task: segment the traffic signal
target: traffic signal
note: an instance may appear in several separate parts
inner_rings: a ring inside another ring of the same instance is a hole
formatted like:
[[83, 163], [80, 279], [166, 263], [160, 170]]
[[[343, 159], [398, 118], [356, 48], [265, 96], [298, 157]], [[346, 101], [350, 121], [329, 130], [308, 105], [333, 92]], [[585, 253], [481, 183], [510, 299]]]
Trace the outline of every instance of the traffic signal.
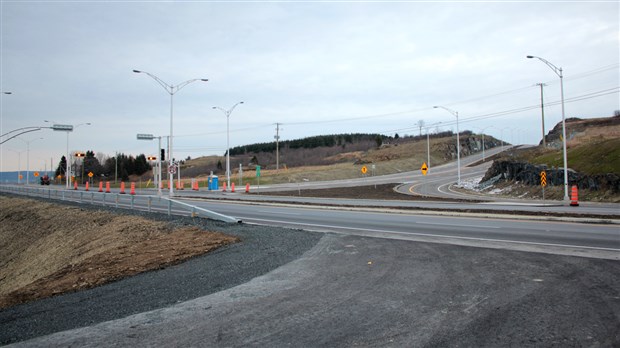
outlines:
[[75, 155], [75, 157], [85, 157], [85, 154], [83, 153], [76, 152]]
[[165, 161], [165, 149], [161, 149], [161, 161]]
[[151, 161], [155, 161], [157, 159], [156, 156], [149, 156], [148, 155], [147, 160]]

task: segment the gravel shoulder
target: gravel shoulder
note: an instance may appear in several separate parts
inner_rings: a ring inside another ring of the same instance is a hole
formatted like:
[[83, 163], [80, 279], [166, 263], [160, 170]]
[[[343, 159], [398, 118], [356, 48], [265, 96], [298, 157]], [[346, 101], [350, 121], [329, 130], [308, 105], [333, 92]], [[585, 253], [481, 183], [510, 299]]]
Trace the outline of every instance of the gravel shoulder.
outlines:
[[[205, 219], [162, 215], [154, 213], [136, 212], [111, 208], [63, 203], [62, 206], [94, 213], [103, 213], [161, 223], [187, 231], [208, 231], [228, 235], [239, 242], [220, 246], [217, 250], [204, 254], [204, 249], [199, 254], [205, 255], [188, 258], [183, 264], [178, 261], [158, 265], [151, 271], [141, 273], [86, 290], [62, 294], [32, 302], [0, 309], [0, 344], [15, 342], [51, 333], [89, 325], [167, 306], [223, 290], [241, 284], [266, 273], [297, 258], [317, 243], [322, 235], [304, 231], [239, 224], [227, 224]], [[170, 247], [170, 239], [161, 244]], [[144, 247], [154, 246], [147, 243]], [[45, 259], [38, 262], [45, 263]]]

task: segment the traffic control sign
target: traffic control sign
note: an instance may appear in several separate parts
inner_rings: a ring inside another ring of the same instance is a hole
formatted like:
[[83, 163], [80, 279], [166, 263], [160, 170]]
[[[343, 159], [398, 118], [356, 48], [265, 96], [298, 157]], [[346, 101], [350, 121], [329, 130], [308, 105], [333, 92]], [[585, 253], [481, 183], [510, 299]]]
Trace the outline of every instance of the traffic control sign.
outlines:
[[36, 177], [40, 176], [39, 175], [39, 172], [34, 172], [33, 176], [34, 175]]
[[361, 173], [364, 174], [366, 174], [368, 169], [366, 168], [368, 167], [364, 166], [361, 168]]
[[176, 166], [174, 165], [170, 166], [169, 167], [168, 172], [171, 174], [176, 174]]
[[424, 176], [428, 175], [427, 174], [428, 168], [426, 163], [423, 163], [422, 168], [421, 166], [421, 171]]
[[541, 186], [543, 186], [543, 187], [547, 185], [546, 171], [545, 173], [545, 171], [541, 171], [540, 175], [541, 181]]
[[94, 174], [93, 172], [89, 172], [88, 175], [89, 178], [91, 178], [95, 175]]

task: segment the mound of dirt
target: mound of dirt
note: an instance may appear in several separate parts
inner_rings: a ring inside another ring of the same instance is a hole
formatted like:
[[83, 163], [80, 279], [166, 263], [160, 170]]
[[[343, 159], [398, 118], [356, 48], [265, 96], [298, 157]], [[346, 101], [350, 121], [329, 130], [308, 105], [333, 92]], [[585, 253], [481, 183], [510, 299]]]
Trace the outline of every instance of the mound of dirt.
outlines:
[[67, 292], [90, 288], [143, 272], [162, 268], [208, 252], [228, 244], [237, 242], [238, 238], [225, 235], [221, 233], [204, 231], [196, 227], [175, 227], [168, 223], [130, 215], [123, 215], [101, 210], [87, 210], [76, 207], [50, 203], [29, 199], [0, 196], [0, 303], [0, 309], [6, 307]]

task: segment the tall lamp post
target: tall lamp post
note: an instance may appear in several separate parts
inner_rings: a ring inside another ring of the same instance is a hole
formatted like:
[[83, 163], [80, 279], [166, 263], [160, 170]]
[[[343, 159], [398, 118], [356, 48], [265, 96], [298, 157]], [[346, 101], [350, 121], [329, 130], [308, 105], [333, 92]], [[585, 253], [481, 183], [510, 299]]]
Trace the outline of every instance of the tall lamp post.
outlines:
[[6, 149], [12, 152], [14, 152], [18, 154], [18, 184], [21, 184], [21, 153], [24, 151], [18, 151], [10, 149]]
[[[158, 77], [152, 74], [147, 72], [133, 69], [133, 73], [143, 73], [149, 76], [162, 86], [167, 93], [170, 94], [170, 123], [169, 146], [168, 154], [169, 158], [169, 169], [174, 165], [173, 158], [173, 96], [180, 90], [187, 85], [193, 82], [198, 81], [206, 82], [209, 80], [201, 78], [188, 80], [176, 85], [169, 84], [165, 82]], [[169, 196], [173, 197], [173, 186], [171, 183], [169, 190]], [[180, 175], [179, 180], [180, 182]]]
[[233, 105], [231, 108], [227, 110], [216, 106], [212, 107], [212, 109], [218, 109], [224, 113], [227, 119], [227, 158], [226, 163], [227, 183], [228, 187], [230, 187], [230, 158], [229, 153], [230, 149], [229, 140], [229, 119], [230, 115], [237, 105], [242, 104], [245, 102], [241, 101]]
[[44, 138], [40, 137], [42, 138], [37, 138], [29, 140], [24, 140], [20, 138], [17, 138], [20, 140], [26, 143], [27, 147], [27, 153], [26, 162], [27, 167], [26, 171], [27, 171], [26, 179], [26, 184], [28, 187], [29, 183], [29, 155], [30, 143], [38, 140], [42, 140]]
[[441, 122], [440, 122], [424, 127], [426, 132], [427, 144], [427, 169], [429, 172], [431, 167], [430, 158], [430, 148], [429, 129], [432, 127], [441, 124]]
[[540, 57], [529, 55], [526, 58], [531, 59], [536, 58], [544, 63], [559, 76], [560, 80], [561, 90], [561, 99], [562, 121], [562, 132], [563, 154], [564, 178], [564, 201], [569, 201], [568, 190], [568, 173], [567, 162], [566, 139], [565, 114], [564, 92], [563, 85], [563, 69], [557, 67], [548, 61]]
[[447, 111], [456, 117], [457, 133], [457, 165], [458, 179], [457, 184], [460, 185], [461, 183], [461, 178], [460, 157], [460, 150], [459, 125], [458, 112], [442, 106], [434, 106], [434, 108], [439, 108], [443, 109]]
[[69, 151], [69, 133], [73, 131], [74, 128], [85, 125], [91, 125], [91, 122], [86, 123], [82, 123], [74, 126], [65, 124], [59, 124], [55, 121], [51, 120], [44, 120], [44, 122], [53, 122], [52, 130], [57, 131], [62, 131], [67, 133], [66, 140], [66, 167], [65, 171], [66, 183], [66, 189], [70, 189], [71, 164], [70, 166], [71, 157]]

